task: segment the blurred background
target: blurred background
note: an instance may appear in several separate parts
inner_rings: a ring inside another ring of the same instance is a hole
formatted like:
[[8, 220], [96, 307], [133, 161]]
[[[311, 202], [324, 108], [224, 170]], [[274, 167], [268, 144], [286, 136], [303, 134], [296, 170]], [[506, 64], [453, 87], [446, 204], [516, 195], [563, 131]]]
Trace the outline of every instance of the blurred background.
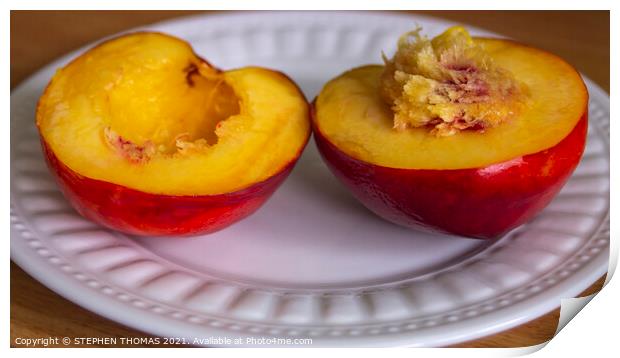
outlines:
[[[609, 11], [407, 11], [404, 13], [429, 15], [483, 28], [549, 51], [562, 57], [597, 83], [605, 90], [609, 91], [610, 48]], [[185, 15], [200, 13], [200, 11], [11, 11], [11, 88], [16, 85], [37, 69], [60, 56], [98, 39], [130, 28]]]
[[[536, 47], [555, 53], [566, 60], [608, 92], [610, 80], [610, 20], [608, 11], [403, 11], [413, 16], [419, 14], [441, 18], [499, 33]], [[200, 11], [11, 11], [10, 57], [11, 89], [38, 69], [60, 56], [103, 37], [135, 27], [182, 16], [200, 13]], [[33, 279], [17, 266], [11, 262], [11, 347], [15, 337], [31, 338], [48, 337], [148, 337], [148, 335], [120, 325], [81, 308], [51, 291]], [[515, 347], [535, 345], [548, 340], [555, 334], [559, 316], [559, 308], [539, 318], [502, 333], [458, 345], [460, 347]], [[603, 276], [581, 295], [587, 295], [600, 290], [604, 281]]]

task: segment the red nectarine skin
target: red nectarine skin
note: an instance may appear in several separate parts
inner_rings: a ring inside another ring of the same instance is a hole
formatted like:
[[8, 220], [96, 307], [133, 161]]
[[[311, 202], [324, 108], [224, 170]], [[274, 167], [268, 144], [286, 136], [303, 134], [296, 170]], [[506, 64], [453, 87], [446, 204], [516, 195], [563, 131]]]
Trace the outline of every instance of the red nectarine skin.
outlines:
[[313, 120], [314, 136], [318, 149], [330, 169], [352, 192], [355, 197], [369, 209], [389, 221], [412, 228], [421, 228], [469, 237], [484, 239], [497, 238], [530, 219], [547, 205], [560, 190], [576, 167], [583, 153], [587, 131], [587, 110], [568, 136], [551, 148], [505, 162], [475, 169], [434, 170], [399, 169], [380, 166], [356, 159], [342, 152], [321, 133]]
[[85, 177], [75, 172], [59, 161], [46, 144], [42, 142], [43, 150], [48, 164], [66, 198], [81, 215], [99, 224], [128, 234], [156, 236], [206, 234], [220, 230], [254, 213], [273, 193], [289, 174], [295, 165], [298, 155], [275, 175], [262, 182], [254, 184], [247, 188], [234, 192], [216, 195], [181, 196], [152, 194], [136, 190], [119, 185]]

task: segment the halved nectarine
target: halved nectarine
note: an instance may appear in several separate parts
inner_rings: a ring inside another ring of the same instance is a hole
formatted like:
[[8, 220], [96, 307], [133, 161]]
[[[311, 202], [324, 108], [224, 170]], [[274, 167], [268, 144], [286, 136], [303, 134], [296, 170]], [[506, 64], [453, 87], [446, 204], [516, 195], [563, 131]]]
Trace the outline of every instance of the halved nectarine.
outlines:
[[135, 33], [109, 40], [87, 51], [56, 73], [39, 101], [36, 117], [45, 156], [65, 195], [82, 215], [111, 228], [136, 235], [172, 235], [208, 233], [225, 227], [257, 210], [289, 174], [307, 142], [310, 132], [308, 104], [298, 87], [283, 74], [266, 69], [251, 67], [222, 72], [197, 56], [185, 41], [159, 33]]
[[507, 40], [470, 37], [464, 29], [457, 27], [430, 41], [415, 32], [402, 38], [396, 55], [383, 66], [371, 65], [350, 70], [327, 83], [314, 102], [312, 117], [316, 143], [329, 168], [365, 206], [387, 220], [409, 227], [422, 228], [476, 238], [496, 238], [525, 222], [545, 207], [562, 187], [579, 162], [584, 148], [587, 129], [587, 89], [576, 70], [557, 56]]

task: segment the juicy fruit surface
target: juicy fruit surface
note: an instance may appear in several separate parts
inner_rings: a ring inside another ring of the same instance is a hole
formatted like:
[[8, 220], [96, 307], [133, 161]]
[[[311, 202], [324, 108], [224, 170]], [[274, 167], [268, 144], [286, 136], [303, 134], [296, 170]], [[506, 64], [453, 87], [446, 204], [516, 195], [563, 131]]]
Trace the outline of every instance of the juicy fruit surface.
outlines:
[[40, 101], [37, 113], [37, 124], [44, 141], [59, 160], [73, 171], [85, 177], [121, 185], [148, 193], [174, 195], [214, 195], [242, 189], [275, 175], [295, 159], [303, 148], [309, 135], [308, 106], [297, 86], [283, 75], [266, 69], [249, 68], [220, 72], [195, 55], [188, 44], [176, 38], [156, 33], [137, 33], [108, 41], [90, 50], [57, 72]]
[[510, 71], [520, 83], [525, 85], [529, 99], [515, 118], [483, 131], [461, 131], [457, 135], [437, 137], [424, 127], [400, 131], [393, 129], [394, 113], [382, 99], [379, 88], [384, 67], [376, 65], [364, 66], [347, 72], [332, 80], [325, 86], [316, 100], [314, 124], [327, 139], [345, 153], [357, 159], [385, 167], [411, 169], [463, 169], [484, 167], [541, 151], [554, 146], [569, 134], [576, 125], [587, 105], [587, 91], [578, 73], [568, 64], [561, 59], [546, 52], [504, 40], [473, 38], [491, 56], [498, 65]]

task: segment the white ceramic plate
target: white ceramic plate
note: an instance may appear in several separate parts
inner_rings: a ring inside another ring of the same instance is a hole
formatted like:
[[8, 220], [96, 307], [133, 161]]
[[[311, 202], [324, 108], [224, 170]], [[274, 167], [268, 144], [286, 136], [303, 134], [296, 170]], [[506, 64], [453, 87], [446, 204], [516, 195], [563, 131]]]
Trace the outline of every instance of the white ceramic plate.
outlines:
[[[379, 219], [358, 204], [329, 173], [311, 141], [292, 175], [265, 206], [251, 217], [216, 234], [182, 240], [166, 238], [135, 238], [107, 230], [80, 217], [60, 194], [44, 163], [33, 122], [36, 102], [55, 69], [67, 62], [75, 52], [44, 68], [13, 91], [11, 98], [11, 256], [22, 268], [59, 294], [101, 315], [158, 336], [194, 338], [225, 337], [256, 337], [313, 338], [313, 346], [439, 346], [465, 341], [513, 327], [558, 307], [561, 299], [575, 296], [608, 270], [609, 225], [609, 97], [589, 80], [590, 124], [586, 153], [576, 172], [554, 202], [531, 222], [494, 242], [434, 235], [404, 229]], [[383, 14], [321, 12], [317, 13], [245, 13], [191, 17], [148, 27], [190, 40], [196, 51], [217, 66], [226, 69], [255, 64], [283, 70], [299, 84], [311, 100], [324, 82], [343, 71], [361, 64], [380, 62], [380, 51], [392, 52], [398, 35], [419, 23], [432, 35], [451, 24], [434, 19]]]

